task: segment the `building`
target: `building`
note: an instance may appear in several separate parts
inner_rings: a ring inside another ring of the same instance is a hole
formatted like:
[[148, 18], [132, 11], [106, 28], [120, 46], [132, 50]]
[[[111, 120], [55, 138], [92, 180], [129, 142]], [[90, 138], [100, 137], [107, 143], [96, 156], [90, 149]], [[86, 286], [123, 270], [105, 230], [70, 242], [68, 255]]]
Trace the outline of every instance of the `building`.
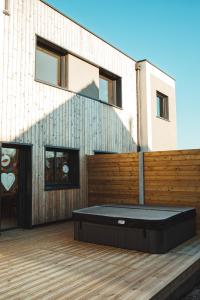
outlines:
[[86, 155], [105, 152], [130, 152], [140, 150], [176, 149], [175, 83], [173, 79], [147, 61], [138, 62], [133, 59], [52, 7], [43, 1], [37, 0], [0, 0], [0, 14], [1, 58], [0, 119], [1, 163], [1, 229], [18, 226], [25, 227], [70, 218], [72, 209], [87, 206], [87, 178]]

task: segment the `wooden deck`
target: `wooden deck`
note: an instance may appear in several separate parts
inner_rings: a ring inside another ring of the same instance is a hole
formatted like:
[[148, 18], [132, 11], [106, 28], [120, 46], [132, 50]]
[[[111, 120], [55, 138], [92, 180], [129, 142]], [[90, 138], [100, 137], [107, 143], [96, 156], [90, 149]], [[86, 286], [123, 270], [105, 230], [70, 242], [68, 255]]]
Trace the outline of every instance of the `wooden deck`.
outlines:
[[109, 299], [115, 299], [132, 300], [139, 299], [143, 300], [148, 299], [164, 299], [168, 295], [169, 291], [174, 289], [190, 276], [192, 272], [200, 268], [200, 235], [178, 247], [169, 253], [160, 255], [150, 254], [91, 244], [79, 242], [73, 240], [73, 227], [71, 222], [37, 228], [32, 230], [15, 230], [8, 232], [4, 232], [0, 238], [0, 299], [21, 299], [25, 300], [34, 299], [77, 299], [100, 299], [104, 300]]

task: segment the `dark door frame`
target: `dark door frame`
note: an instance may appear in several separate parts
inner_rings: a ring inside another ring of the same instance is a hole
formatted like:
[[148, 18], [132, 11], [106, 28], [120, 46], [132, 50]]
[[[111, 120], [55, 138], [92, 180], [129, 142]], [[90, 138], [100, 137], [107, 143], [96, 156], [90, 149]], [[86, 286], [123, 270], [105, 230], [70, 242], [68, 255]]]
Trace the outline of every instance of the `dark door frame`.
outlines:
[[[0, 159], [1, 157], [2, 149], [3, 147], [20, 149], [21, 154], [20, 157], [21, 163], [25, 172], [21, 172], [20, 176], [19, 187], [20, 195], [19, 206], [20, 204], [18, 220], [19, 222], [19, 226], [23, 228], [32, 228], [32, 148], [32, 144], [21, 143], [9, 142], [0, 141]], [[1, 208], [2, 190], [1, 183], [0, 185], [0, 233], [1, 231]], [[0, 160], [0, 177], [1, 175], [1, 158]], [[26, 183], [25, 186], [22, 180], [25, 179]]]

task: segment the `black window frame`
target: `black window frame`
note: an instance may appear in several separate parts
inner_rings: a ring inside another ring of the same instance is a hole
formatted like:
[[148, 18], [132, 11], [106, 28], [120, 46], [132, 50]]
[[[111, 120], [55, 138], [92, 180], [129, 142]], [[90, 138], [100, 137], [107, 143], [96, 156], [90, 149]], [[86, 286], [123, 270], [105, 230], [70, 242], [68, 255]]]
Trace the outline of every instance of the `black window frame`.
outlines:
[[100, 101], [117, 107], [122, 108], [122, 78], [104, 69], [100, 68], [99, 69], [99, 80], [101, 78], [108, 81], [108, 86], [111, 85], [112, 85], [112, 98], [111, 100], [110, 93], [110, 88], [108, 91], [108, 102], [105, 101], [99, 97], [99, 99]]
[[[45, 191], [56, 190], [75, 189], [81, 188], [80, 187], [80, 149], [74, 148], [70, 148], [54, 146], [45, 146], [44, 149], [44, 187]], [[60, 184], [55, 182], [56, 174], [56, 163], [55, 159], [57, 151], [58, 152], [66, 152], [71, 153], [75, 155], [76, 153], [77, 157], [75, 158], [79, 160], [75, 163], [77, 163], [77, 167], [76, 169], [77, 173], [76, 174], [72, 174], [75, 179], [75, 181], [71, 184], [68, 183], [64, 184]], [[54, 152], [54, 164], [53, 168], [54, 176], [54, 182], [56, 183], [46, 183], [46, 151]]]
[[107, 151], [99, 150], [94, 150], [94, 155], [108, 154], [117, 154], [118, 152]]
[[[35, 57], [35, 80], [40, 82], [43, 83], [54, 86], [63, 88], [67, 88], [68, 84], [68, 52], [64, 49], [42, 38], [38, 36], [36, 36], [36, 40]], [[51, 55], [59, 58], [58, 73], [59, 78], [57, 84], [52, 83], [47, 80], [43, 79], [37, 78], [36, 55], [36, 51], [38, 50], [46, 52], [44, 53], [48, 53]]]
[[[164, 120], [169, 121], [169, 100], [168, 96], [158, 91], [156, 91], [156, 117]], [[157, 110], [158, 104], [158, 97], [159, 99], [159, 106], [160, 106], [159, 108], [160, 114], [158, 114], [158, 108]]]

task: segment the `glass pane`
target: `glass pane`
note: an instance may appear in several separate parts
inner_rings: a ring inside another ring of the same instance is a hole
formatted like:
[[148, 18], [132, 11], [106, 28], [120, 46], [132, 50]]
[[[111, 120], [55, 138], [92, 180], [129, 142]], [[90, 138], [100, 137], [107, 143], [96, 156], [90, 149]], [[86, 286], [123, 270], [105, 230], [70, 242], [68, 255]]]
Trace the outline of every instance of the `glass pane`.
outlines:
[[160, 103], [161, 101], [159, 100], [161, 100], [159, 96], [157, 96], [157, 116], [160, 117], [161, 116]]
[[18, 207], [17, 202], [18, 198], [19, 166], [19, 150], [12, 148], [2, 148], [1, 165], [1, 189], [2, 193], [1, 204], [1, 229], [6, 229], [13, 228], [17, 226], [17, 209]]
[[45, 164], [45, 183], [48, 184], [53, 184], [55, 180], [54, 177], [54, 157], [55, 155], [53, 151], [46, 151]]
[[51, 83], [56, 85], [59, 84], [59, 79], [60, 81], [59, 74], [59, 60], [60, 62], [59, 56], [56, 55], [48, 51], [38, 48], [36, 50], [36, 79]]
[[1, 179], [2, 189], [4, 194], [9, 193], [16, 193], [18, 190], [18, 173], [19, 165], [18, 167], [19, 162], [18, 160], [19, 150], [11, 148], [2, 148], [1, 167]]
[[73, 182], [70, 182], [70, 176], [71, 168], [69, 158], [70, 160], [69, 153], [67, 152], [56, 152], [56, 183], [59, 184], [70, 184]]
[[99, 99], [106, 102], [109, 102], [109, 81], [100, 77], [99, 80]]
[[162, 100], [164, 100], [164, 106], [163, 110], [164, 110], [163, 114], [164, 118], [168, 119], [169, 118], [168, 107], [168, 98], [166, 97]]

